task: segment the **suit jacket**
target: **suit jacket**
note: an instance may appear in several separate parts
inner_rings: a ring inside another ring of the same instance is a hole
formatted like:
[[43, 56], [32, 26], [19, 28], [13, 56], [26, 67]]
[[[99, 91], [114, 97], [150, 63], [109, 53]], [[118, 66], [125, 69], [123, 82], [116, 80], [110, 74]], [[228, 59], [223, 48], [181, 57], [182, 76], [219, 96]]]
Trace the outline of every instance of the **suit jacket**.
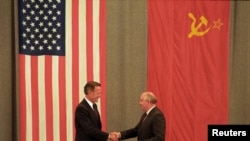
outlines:
[[91, 106], [87, 103], [86, 99], [83, 99], [82, 102], [80, 102], [76, 108], [75, 113], [75, 124], [76, 132], [75, 141], [107, 141], [109, 133], [101, 131], [102, 126], [100, 118], [100, 117], [101, 116], [97, 117]]
[[137, 136], [137, 140], [140, 141], [163, 141], [165, 140], [165, 136], [166, 124], [165, 118], [163, 114], [160, 110], [159, 108], [155, 107], [155, 109], [154, 107], [143, 121], [142, 117], [141, 119], [137, 125], [134, 128], [123, 131], [121, 131], [121, 140], [130, 138], [135, 137]]

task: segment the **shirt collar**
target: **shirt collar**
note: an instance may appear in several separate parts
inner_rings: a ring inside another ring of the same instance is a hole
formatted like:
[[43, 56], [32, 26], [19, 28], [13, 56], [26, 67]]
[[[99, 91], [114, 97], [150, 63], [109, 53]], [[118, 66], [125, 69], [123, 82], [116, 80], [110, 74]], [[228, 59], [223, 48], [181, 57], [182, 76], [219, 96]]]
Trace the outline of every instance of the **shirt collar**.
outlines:
[[93, 103], [86, 98], [85, 98], [87, 102], [90, 106], [93, 110]]
[[156, 105], [153, 106], [146, 112], [147, 114], [148, 115], [152, 109], [156, 107]]

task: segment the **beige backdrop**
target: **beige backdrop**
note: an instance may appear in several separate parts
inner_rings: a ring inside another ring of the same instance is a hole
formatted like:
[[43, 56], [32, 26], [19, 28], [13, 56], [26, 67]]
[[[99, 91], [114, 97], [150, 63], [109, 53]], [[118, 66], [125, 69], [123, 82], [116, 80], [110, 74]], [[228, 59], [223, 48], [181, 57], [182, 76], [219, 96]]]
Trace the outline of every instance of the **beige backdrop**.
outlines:
[[[137, 124], [142, 113], [142, 112], [139, 106], [139, 99], [141, 92], [145, 91], [146, 85], [146, 75], [147, 33], [147, 16], [146, 9], [147, 5], [145, 0], [108, 0], [107, 3], [107, 79], [107, 128], [109, 131], [118, 130], [122, 130], [133, 127]], [[129, 139], [132, 141], [137, 139]]]
[[[140, 93], [145, 90], [146, 84], [146, 70], [147, 24], [147, 5], [146, 0], [107, 0], [107, 88], [107, 127], [108, 131], [121, 130], [134, 126], [136, 124], [141, 113], [138, 103]], [[250, 124], [250, 73], [250, 43], [249, 39], [250, 35], [250, 1], [238, 1], [232, 2], [231, 35], [230, 60], [230, 77], [229, 116], [229, 123], [236, 124]], [[16, 11], [15, 4], [18, 0], [0, 0], [0, 23], [1, 27], [0, 32], [0, 104], [0, 139], [3, 141], [14, 141], [18, 140], [18, 121], [18, 92], [17, 67], [16, 60], [17, 52], [15, 28], [17, 23], [15, 23]], [[129, 141], [136, 141], [136, 139], [132, 139]]]
[[250, 1], [236, 1], [232, 7], [231, 22], [231, 35], [230, 58], [230, 91], [229, 100], [229, 123], [234, 124], [250, 124], [250, 86], [250, 39], [249, 41], [250, 33]]

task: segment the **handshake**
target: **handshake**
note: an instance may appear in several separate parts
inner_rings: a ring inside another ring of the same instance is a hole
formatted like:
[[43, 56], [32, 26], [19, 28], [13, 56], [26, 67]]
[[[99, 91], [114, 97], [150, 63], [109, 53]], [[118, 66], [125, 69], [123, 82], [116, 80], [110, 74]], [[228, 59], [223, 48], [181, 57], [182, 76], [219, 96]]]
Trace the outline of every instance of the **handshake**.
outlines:
[[110, 141], [119, 141], [120, 137], [121, 137], [121, 133], [119, 132], [110, 132], [108, 138]]

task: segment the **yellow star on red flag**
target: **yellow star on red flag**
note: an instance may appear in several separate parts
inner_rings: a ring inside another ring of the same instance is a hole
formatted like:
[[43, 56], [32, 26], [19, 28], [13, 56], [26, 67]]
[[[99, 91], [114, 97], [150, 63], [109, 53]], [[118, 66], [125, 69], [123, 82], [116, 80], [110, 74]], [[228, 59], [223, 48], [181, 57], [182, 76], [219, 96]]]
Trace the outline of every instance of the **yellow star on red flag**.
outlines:
[[213, 21], [214, 25], [213, 28], [216, 28], [220, 30], [220, 28], [223, 24], [219, 18], [217, 21]]

